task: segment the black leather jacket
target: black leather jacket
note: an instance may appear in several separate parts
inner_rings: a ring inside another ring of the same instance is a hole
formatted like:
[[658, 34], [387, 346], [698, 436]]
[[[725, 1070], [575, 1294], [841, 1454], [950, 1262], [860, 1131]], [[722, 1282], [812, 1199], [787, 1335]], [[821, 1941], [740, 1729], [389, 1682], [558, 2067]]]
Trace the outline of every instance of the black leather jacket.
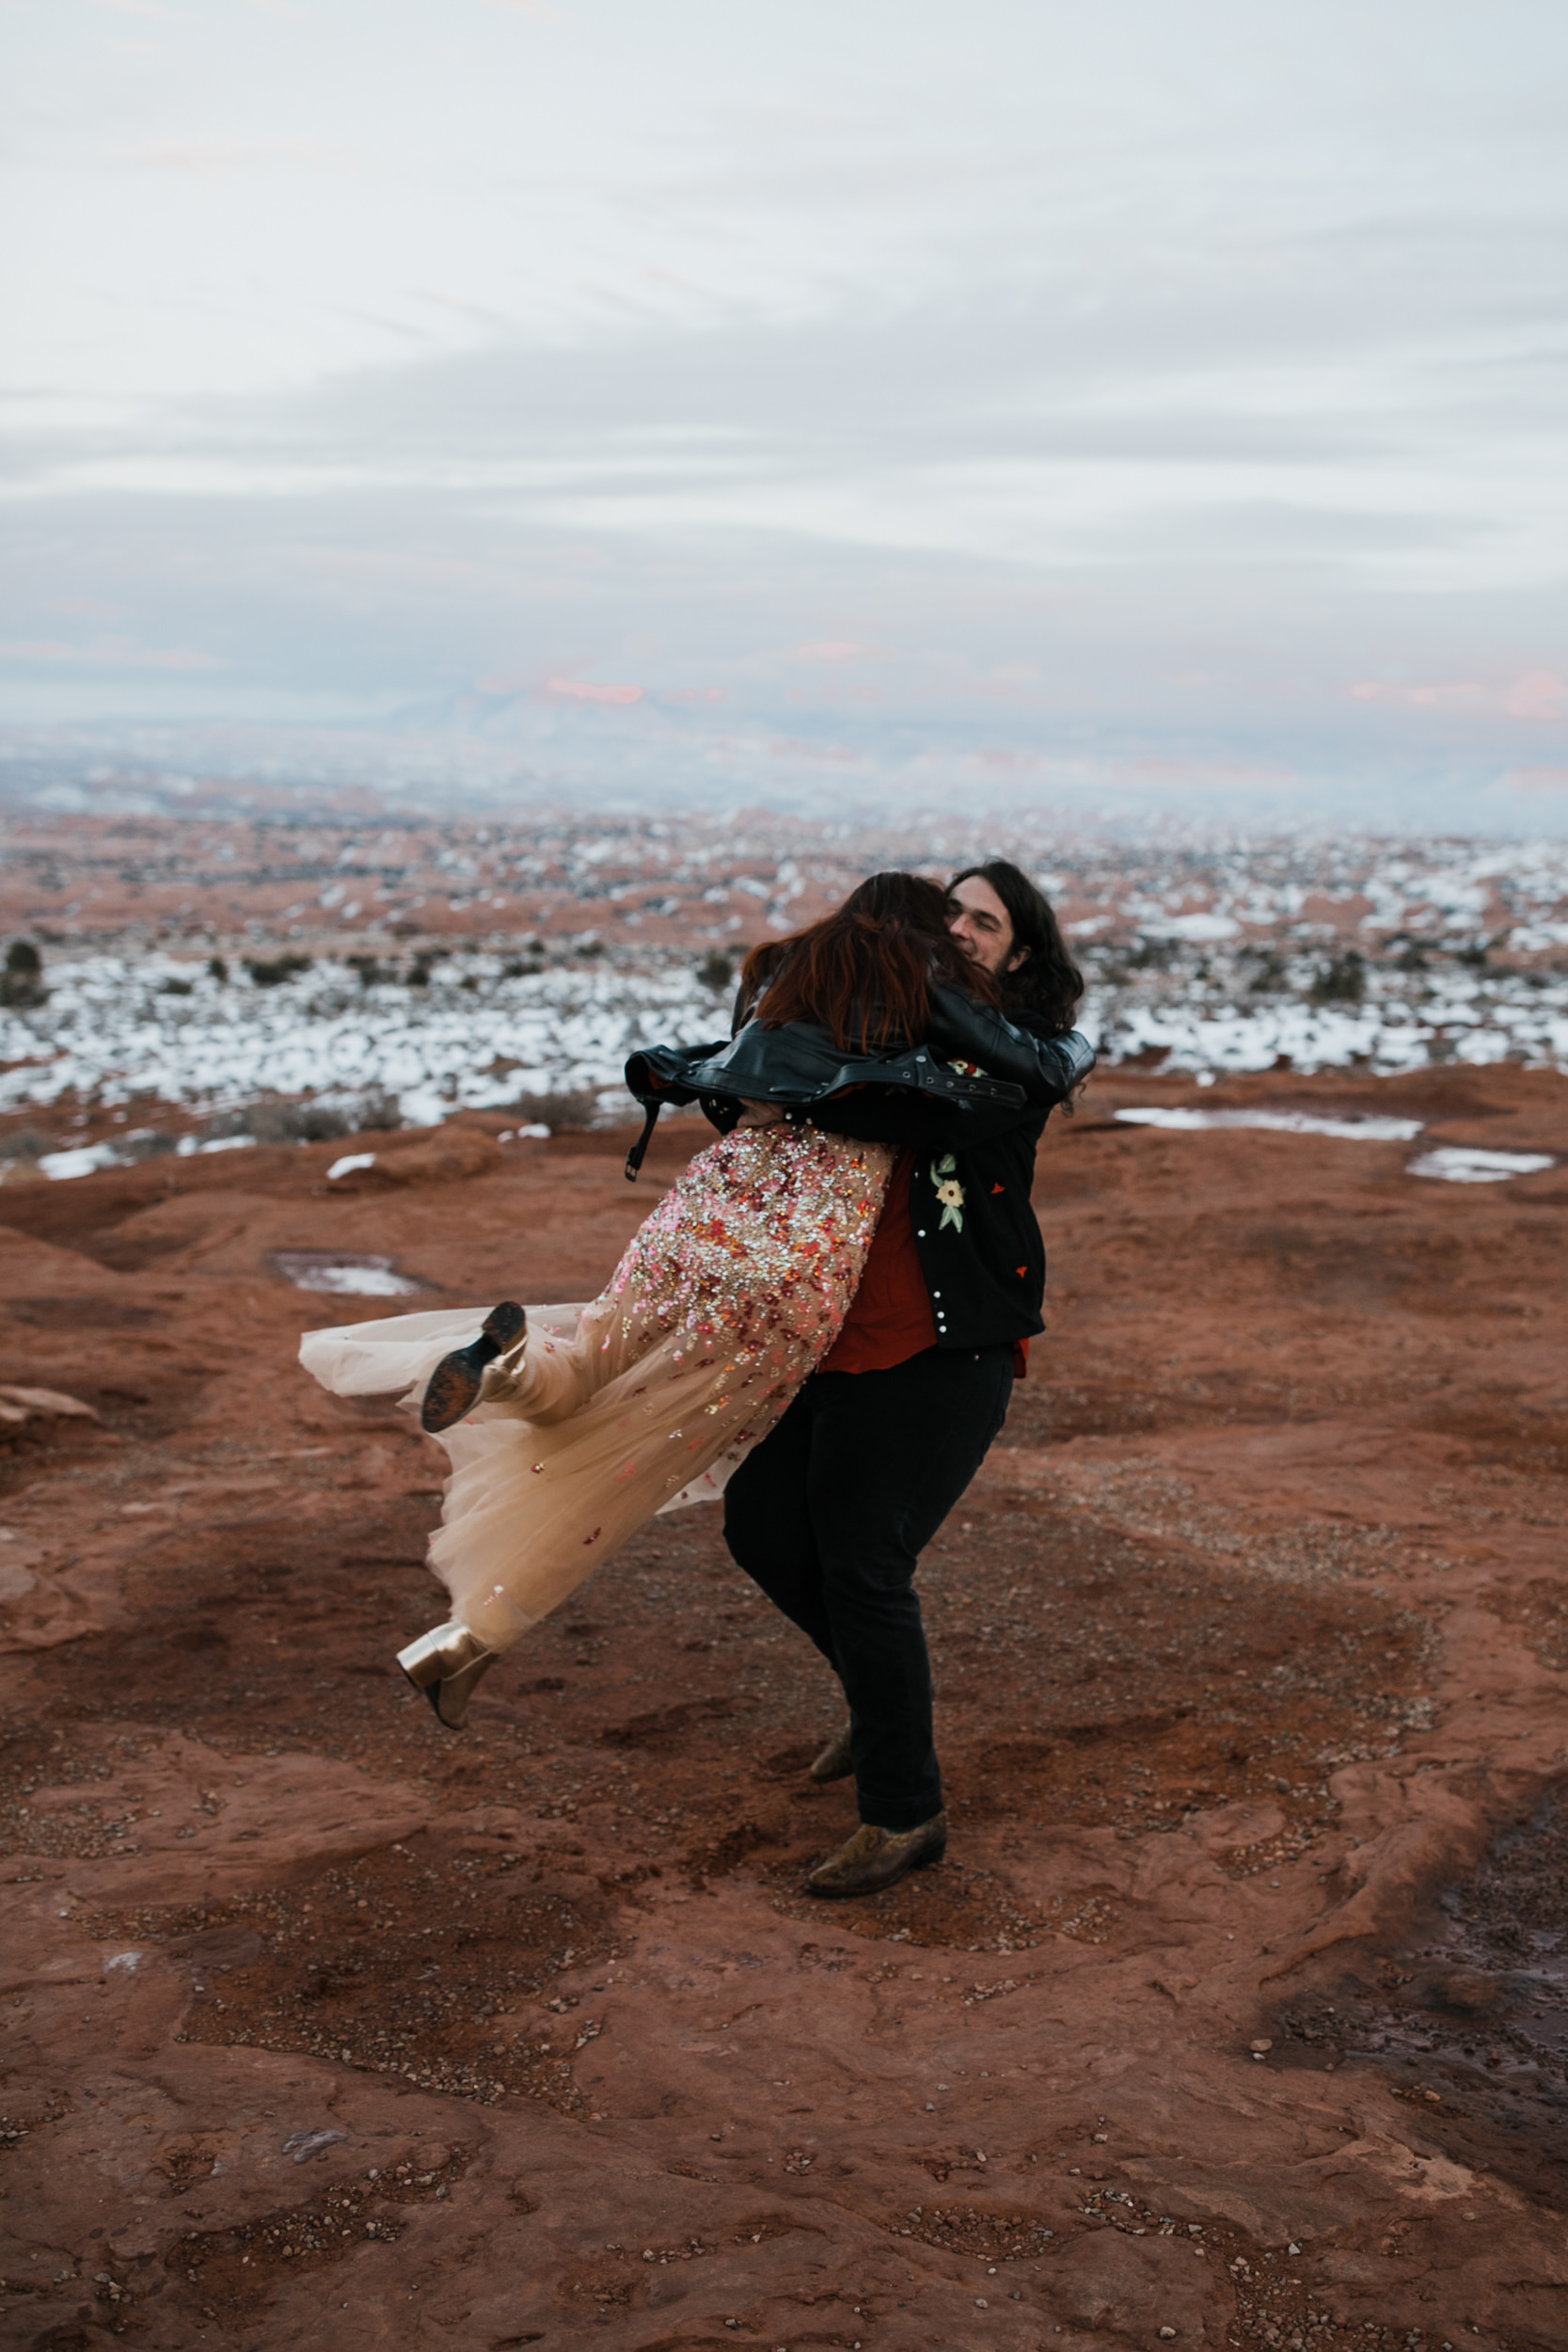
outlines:
[[[977, 1129], [997, 1116], [1046, 1109], [1065, 1099], [1094, 1065], [1095, 1052], [1081, 1032], [1041, 1039], [960, 991], [942, 983], [931, 990], [932, 1020], [926, 1043], [843, 1050], [820, 1025], [800, 1022], [768, 1030], [752, 1019], [730, 1040], [686, 1047], [661, 1045], [632, 1056], [626, 1067], [626, 1087], [645, 1109], [645, 1129], [626, 1162], [628, 1180], [636, 1179], [661, 1106], [700, 1103], [712, 1123], [726, 1132], [737, 1122], [747, 1101], [771, 1102], [796, 1114], [852, 1088], [891, 1087], [939, 1099], [962, 1128], [973, 1118]], [[977, 1066], [972, 1072], [955, 1069], [955, 1061]]]

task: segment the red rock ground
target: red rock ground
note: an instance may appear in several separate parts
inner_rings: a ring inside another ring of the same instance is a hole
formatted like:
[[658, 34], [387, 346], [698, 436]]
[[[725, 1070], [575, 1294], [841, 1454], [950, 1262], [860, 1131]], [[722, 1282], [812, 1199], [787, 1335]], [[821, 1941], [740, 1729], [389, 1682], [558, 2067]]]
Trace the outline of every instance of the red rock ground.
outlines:
[[1274, 1075], [1211, 1089], [1113, 1073], [1041, 1152], [1053, 1323], [996, 1451], [924, 1567], [955, 1834], [948, 1862], [868, 1905], [821, 1905], [800, 1893], [802, 1867], [848, 1834], [852, 1796], [802, 1776], [833, 1711], [823, 1672], [728, 1563], [712, 1508], [657, 1521], [483, 1686], [468, 1738], [444, 1736], [392, 1670], [391, 1651], [437, 1613], [420, 1556], [437, 1505], [436, 1451], [386, 1408], [328, 1400], [293, 1365], [297, 1328], [379, 1310], [290, 1288], [270, 1252], [377, 1250], [450, 1300], [589, 1295], [701, 1130], [670, 1127], [634, 1193], [612, 1136], [428, 1152], [410, 1184], [331, 1198], [324, 1171], [342, 1144], [149, 1163], [69, 1184], [8, 1185], [0, 1247], [7, 1379], [85, 1400], [98, 1421], [13, 1400], [4, 1470], [5, 2157], [0, 2341], [9, 2347], [383, 2345], [1041, 2347], [1261, 2344], [1291, 2352], [1541, 2352], [1568, 2344], [1568, 1832], [1554, 1804], [1568, 1766], [1560, 1169], [1505, 1184], [1455, 1187], [1406, 1176], [1407, 1147], [1253, 1132], [1171, 1134], [1112, 1124], [1116, 1104], [1166, 1100], [1410, 1109], [1439, 1141], [1568, 1152], [1562, 1080], [1507, 1068], [1386, 1082]]

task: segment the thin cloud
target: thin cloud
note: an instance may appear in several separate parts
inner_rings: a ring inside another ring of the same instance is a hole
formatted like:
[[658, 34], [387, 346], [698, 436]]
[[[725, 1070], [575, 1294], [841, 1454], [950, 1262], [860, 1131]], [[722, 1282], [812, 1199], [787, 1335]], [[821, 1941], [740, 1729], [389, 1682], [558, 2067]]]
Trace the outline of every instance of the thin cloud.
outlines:
[[1349, 691], [1354, 701], [1451, 713], [1496, 712], [1510, 718], [1530, 721], [1552, 721], [1568, 717], [1568, 679], [1554, 671], [1528, 671], [1502, 684], [1459, 681], [1412, 684], [1371, 680], [1355, 683]]
[[566, 701], [605, 706], [629, 707], [643, 702], [646, 689], [639, 685], [601, 683], [551, 677], [544, 691], [547, 695]]
[[328, 143], [305, 140], [253, 140], [225, 137], [151, 143], [116, 150], [113, 159], [122, 167], [137, 170], [207, 174], [231, 174], [283, 167], [342, 169], [350, 160], [345, 150]]
[[227, 669], [230, 665], [211, 654], [193, 648], [154, 648], [138, 646], [123, 639], [104, 638], [86, 643], [31, 639], [0, 641], [0, 658], [18, 662], [180, 672], [209, 671]]
[[[909, 0], [899, 18], [813, 0], [781, 10], [517, 0], [444, 10], [434, 40], [413, 10], [251, 4], [180, 12], [178, 72], [118, 70], [129, 26], [65, 8], [12, 11], [32, 107], [20, 170], [33, 235], [7, 319], [17, 378], [59, 389], [5, 411], [0, 489], [13, 557], [3, 621], [12, 650], [0, 716], [152, 707], [255, 718], [298, 707], [467, 739], [575, 787], [678, 792], [704, 763], [761, 795], [838, 764], [891, 792], [925, 780], [1188, 778], [1194, 797], [1254, 770], [1370, 808], [1467, 809], [1568, 715], [1560, 615], [1567, 502], [1559, 259], [1568, 165], [1551, 100], [1568, 46], [1568, 16], [1499, 0], [1484, 21], [1404, 1], [1282, 0], [1261, 35], [1234, 0], [1119, 0], [1113, 10]], [[117, 654], [60, 608], [86, 590], [127, 633]]]

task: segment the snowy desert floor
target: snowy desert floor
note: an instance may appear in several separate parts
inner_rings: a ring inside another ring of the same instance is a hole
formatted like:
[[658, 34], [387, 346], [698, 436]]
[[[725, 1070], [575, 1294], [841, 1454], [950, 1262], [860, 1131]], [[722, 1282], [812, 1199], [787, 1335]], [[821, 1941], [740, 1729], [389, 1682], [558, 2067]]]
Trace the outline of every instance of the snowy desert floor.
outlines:
[[[629, 1051], [662, 1038], [724, 1035], [739, 950], [822, 914], [875, 866], [909, 863], [938, 878], [998, 846], [993, 840], [763, 819], [494, 821], [239, 816], [181, 818], [0, 811], [0, 928], [39, 962], [37, 984], [0, 987], [0, 1162], [93, 1149], [97, 1165], [183, 1142], [233, 1142], [256, 1104], [312, 1103], [341, 1122], [389, 1114], [426, 1126], [458, 1112], [515, 1107], [524, 1124], [626, 1116], [621, 1073]], [[1052, 893], [1089, 983], [1081, 1021], [1109, 1059], [1211, 1077], [1276, 1069], [1399, 1074], [1454, 1066], [1568, 1069], [1568, 851], [1560, 841], [1063, 840], [1045, 826], [1004, 844]]]
[[[404, 1304], [588, 1296], [702, 1131], [670, 1124], [635, 1192], [620, 1177], [624, 1134], [516, 1136], [505, 1108], [444, 1099], [445, 1125], [212, 1152], [124, 1152], [71, 1180], [7, 1183], [0, 1251], [4, 1330], [0, 1808], [7, 1904], [3, 2342], [22, 2347], [319, 2346], [924, 2347], [1259, 2346], [1299, 2352], [1557, 2352], [1568, 2337], [1568, 1634], [1561, 1343], [1568, 1094], [1557, 1070], [1457, 1057], [1399, 1070], [1106, 1071], [1077, 1118], [1048, 1128], [1037, 1197], [1051, 1255], [1050, 1325], [990, 1460], [923, 1568], [955, 1836], [945, 1863], [865, 1905], [814, 1904], [800, 1876], [851, 1827], [852, 1796], [804, 1775], [834, 1709], [819, 1665], [728, 1564], [712, 1506], [657, 1521], [483, 1686], [467, 1738], [441, 1734], [390, 1661], [438, 1613], [422, 1562], [442, 1458], [392, 1410], [329, 1400], [294, 1367], [299, 1328]], [[201, 1141], [213, 1108], [168, 1090], [119, 1121]], [[97, 1100], [77, 1150], [114, 1135], [115, 1104]]]

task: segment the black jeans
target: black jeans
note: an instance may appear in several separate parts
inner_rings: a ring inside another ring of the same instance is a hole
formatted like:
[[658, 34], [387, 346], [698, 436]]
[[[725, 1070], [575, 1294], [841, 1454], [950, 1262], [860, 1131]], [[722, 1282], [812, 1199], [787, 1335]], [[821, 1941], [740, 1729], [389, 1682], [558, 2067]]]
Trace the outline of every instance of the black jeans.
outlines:
[[887, 1371], [819, 1374], [809, 1379], [782, 1420], [736, 1471], [725, 1492], [725, 1538], [734, 1559], [819, 1648], [840, 1677], [851, 1714], [853, 1756], [861, 1819], [895, 1832], [911, 1829], [931, 1818], [943, 1804], [933, 1739], [931, 1676], [914, 1577], [919, 1556], [974, 1476], [1006, 1416], [1013, 1380], [1012, 1348], [1004, 1344], [975, 1351], [929, 1349]]

